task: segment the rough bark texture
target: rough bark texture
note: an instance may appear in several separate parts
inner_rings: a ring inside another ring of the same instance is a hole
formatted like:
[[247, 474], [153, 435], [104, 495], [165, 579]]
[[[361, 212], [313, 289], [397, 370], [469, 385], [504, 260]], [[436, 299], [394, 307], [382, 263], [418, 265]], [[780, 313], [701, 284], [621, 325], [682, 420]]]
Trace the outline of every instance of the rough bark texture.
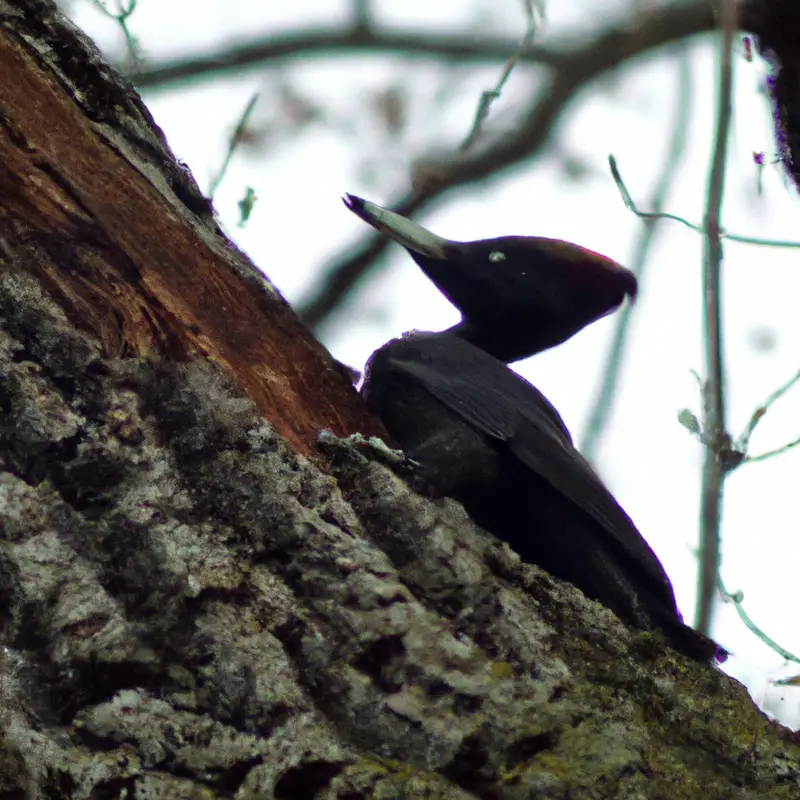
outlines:
[[797, 798], [800, 750], [790, 734], [758, 713], [742, 686], [716, 670], [682, 660], [651, 635], [631, 633], [608, 611], [528, 565], [473, 527], [456, 504], [435, 505], [411, 492], [388, 468], [344, 447], [329, 448], [336, 479], [293, 452], [212, 364], [105, 358], [33, 281], [7, 268], [0, 276], [1, 513], [0, 588], [3, 644], [1, 796], [111, 797], [126, 787], [138, 796], [171, 797], [442, 797]]
[[[628, 631], [610, 612], [529, 565], [475, 527], [455, 503], [435, 504], [416, 494], [384, 464], [334, 441], [325, 444], [324, 472], [306, 455], [320, 427], [354, 430], [368, 421], [344, 379], [283, 303], [217, 232], [199, 195], [179, 201], [189, 178], [174, 166], [139, 102], [121, 87], [45, 2], [0, 3], [0, 244], [0, 798], [487, 798], [796, 799], [800, 791], [800, 743], [757, 710], [740, 683], [668, 651], [657, 636]], [[258, 335], [252, 351], [234, 360], [233, 345]], [[117, 163], [89, 182], [91, 168], [113, 156]], [[206, 307], [227, 296], [229, 319]], [[85, 138], [64, 132], [72, 123], [85, 125]], [[195, 287], [185, 253], [204, 278]]]

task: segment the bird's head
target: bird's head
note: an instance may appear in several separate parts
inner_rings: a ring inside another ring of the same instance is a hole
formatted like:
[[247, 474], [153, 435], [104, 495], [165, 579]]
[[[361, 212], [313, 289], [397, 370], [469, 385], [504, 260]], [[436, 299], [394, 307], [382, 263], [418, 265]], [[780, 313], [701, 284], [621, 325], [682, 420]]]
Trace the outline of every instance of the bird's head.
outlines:
[[617, 309], [626, 297], [635, 298], [638, 282], [633, 274], [612, 260], [577, 245], [558, 240], [539, 237], [510, 236], [469, 242], [457, 242], [442, 238], [409, 219], [354, 195], [346, 195], [344, 201], [348, 208], [380, 232], [405, 247], [426, 275], [462, 314], [462, 321], [452, 331], [504, 361], [511, 362], [564, 342], [587, 325]]

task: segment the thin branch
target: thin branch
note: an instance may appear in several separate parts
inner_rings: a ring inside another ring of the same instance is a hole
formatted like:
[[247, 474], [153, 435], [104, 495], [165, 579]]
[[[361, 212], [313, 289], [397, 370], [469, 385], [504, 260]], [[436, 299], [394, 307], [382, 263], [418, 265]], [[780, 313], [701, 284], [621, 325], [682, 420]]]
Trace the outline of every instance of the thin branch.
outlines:
[[[233, 73], [240, 76], [247, 70], [263, 69], [286, 61], [296, 61], [319, 53], [328, 57], [385, 54], [418, 59], [423, 58], [468, 63], [503, 62], [519, 43], [510, 37], [476, 37], [472, 35], [436, 35], [426, 31], [414, 32], [360, 27], [355, 20], [351, 28], [345, 29], [306, 30], [278, 35], [263, 34], [210, 53], [199, 53], [142, 67], [128, 76], [140, 88], [169, 90], [189, 81], [208, 81]], [[521, 57], [522, 61], [552, 67], [564, 66], [563, 43], [530, 48]], [[710, 29], [704, 24], [701, 30]]]
[[259, 98], [259, 94], [255, 93], [248, 102], [240, 117], [234, 130], [229, 137], [227, 151], [222, 164], [216, 175], [212, 180], [210, 185], [208, 194], [209, 200], [213, 200], [215, 194], [222, 182], [233, 157], [245, 135], [249, 119]]
[[[629, 210], [640, 218], [646, 221], [665, 220], [677, 222], [700, 234], [705, 234], [705, 227], [692, 222], [681, 216], [659, 210], [645, 212], [639, 209], [634, 202], [623, 180], [614, 155], [609, 155], [609, 165], [613, 178], [624, 203]], [[726, 241], [763, 247], [788, 248], [800, 248], [800, 241], [778, 240], [759, 238], [730, 233], [721, 228], [719, 232], [720, 237]]]
[[733, 62], [733, 42], [737, 24], [735, 0], [722, 0], [720, 12], [720, 49], [719, 92], [714, 147], [709, 177], [705, 223], [706, 236], [703, 263], [704, 304], [703, 323], [705, 338], [707, 378], [704, 387], [704, 431], [708, 439], [704, 454], [701, 496], [700, 543], [700, 566], [698, 572], [698, 597], [695, 625], [703, 633], [709, 633], [712, 622], [714, 598], [718, 583], [721, 510], [726, 467], [721, 454], [730, 450], [730, 438], [726, 430], [724, 392], [723, 335], [721, 320], [721, 298], [720, 275], [723, 257], [720, 220], [723, 200], [727, 148], [732, 110]]
[[736, 449], [746, 455], [742, 463], [754, 463], [764, 461], [793, 449], [800, 444], [800, 437], [779, 447], [754, 456], [748, 454], [751, 437], [757, 426], [766, 414], [771, 406], [800, 381], [800, 370], [768, 396], [762, 405], [755, 410], [746, 428], [737, 441]]
[[[741, 435], [737, 440], [736, 447], [745, 454], [747, 453], [752, 435], [761, 419], [765, 416], [770, 407], [800, 380], [800, 370], [786, 382], [767, 397], [763, 404], [755, 410], [747, 426]], [[763, 460], [763, 457], [748, 458], [747, 461], [758, 460]]]
[[489, 113], [491, 106], [500, 96], [504, 87], [517, 63], [524, 55], [533, 42], [537, 27], [537, 16], [533, 4], [529, 3], [527, 7], [528, 24], [525, 34], [513, 54], [507, 59], [498, 81], [493, 89], [482, 92], [471, 129], [460, 147], [461, 152], [471, 148], [479, 136], [481, 128]]
[[[607, 425], [619, 378], [624, 350], [634, 306], [628, 303], [617, 316], [612, 343], [607, 356], [601, 385], [585, 425], [584, 434], [580, 437], [582, 453], [590, 461], [594, 461], [599, 441]], [[692, 94], [691, 64], [685, 48], [681, 48], [681, 52], [676, 54], [677, 76], [677, 86], [674, 121], [672, 127], [672, 134], [661, 173], [649, 204], [657, 213], [661, 211], [681, 162], [686, 145]], [[654, 241], [659, 217], [652, 216], [644, 220], [629, 268], [633, 271], [639, 282], [643, 280], [650, 251]], [[616, 184], [621, 186], [621, 177]]]
[[[755, 409], [745, 429], [734, 443], [729, 436], [725, 436], [723, 449], [718, 453], [726, 474], [744, 464], [763, 461], [786, 452], [800, 444], [800, 438], [772, 450], [753, 456], [748, 455], [751, 437], [756, 428], [773, 404], [800, 380], [800, 371], [768, 396], [762, 405]], [[678, 422], [693, 435], [697, 436], [702, 445], [713, 448], [713, 437], [704, 429], [701, 423], [690, 409], [683, 408], [678, 415]], [[692, 371], [699, 383], [702, 392], [704, 387], [698, 374]]]
[[[323, 53], [328, 56], [366, 54], [392, 54], [418, 59], [422, 57], [459, 62], [503, 62], [519, 43], [507, 37], [489, 39], [470, 32], [459, 35], [434, 35], [424, 31], [395, 31], [384, 28], [364, 28], [355, 23], [345, 29], [324, 29], [272, 35], [265, 34], [210, 52], [202, 52], [129, 72], [130, 79], [140, 88], [173, 88], [182, 82], [212, 79], [230, 73], [241, 75], [245, 69], [258, 69], [277, 62], [303, 59], [314, 53]], [[621, 56], [620, 60], [679, 39], [713, 30], [714, 24], [713, 10], [717, 4], [712, 0], [699, 0], [690, 4], [682, 2], [652, 8], [631, 20], [615, 21], [604, 35], [574, 36], [547, 45], [531, 46], [520, 57], [521, 61], [566, 70], [592, 46], [597, 47], [595, 62], [605, 68], [619, 65], [610, 56]], [[629, 56], [621, 54], [626, 42], [639, 39], [643, 46]]]
[[129, 67], [140, 68], [143, 62], [141, 51], [138, 41], [128, 26], [128, 21], [136, 9], [138, 0], [127, 0], [127, 5], [121, 0], [116, 0], [117, 11], [113, 11], [108, 8], [105, 0], [90, 0], [93, 6], [106, 16], [118, 23], [125, 39], [129, 61]]
[[742, 463], [753, 463], [767, 460], [773, 457], [784, 453], [792, 449], [800, 444], [800, 437], [778, 448], [753, 456], [747, 456]]
[[352, 5], [352, 14], [354, 25], [358, 30], [367, 31], [370, 29], [372, 20], [372, 5], [371, 0], [353, 0]]
[[752, 632], [765, 644], [787, 661], [791, 661], [796, 663], [800, 663], [800, 659], [791, 652], [779, 645], [760, 628], [756, 625], [745, 611], [742, 604], [744, 598], [742, 592], [737, 592], [732, 594], [727, 591], [721, 578], [719, 578], [718, 585], [723, 602], [732, 603], [740, 618], [746, 627]]
[[[392, 210], [407, 216], [429, 208], [449, 191], [492, 177], [499, 171], [540, 155], [561, 115], [575, 97], [588, 83], [632, 58], [664, 44], [682, 39], [694, 32], [710, 29], [713, 19], [710, 2], [703, 1], [687, 5], [656, 7], [639, 17], [636, 25], [609, 29], [570, 52], [562, 51], [561, 55], [567, 62], [565, 68], [556, 71], [550, 83], [542, 88], [532, 105], [514, 127], [513, 131], [489, 147], [475, 149], [442, 166], [436, 182], [419, 187], [392, 205]], [[375, 268], [377, 259], [386, 249], [388, 242], [385, 237], [369, 235], [353, 250], [327, 269], [309, 297], [303, 299], [297, 306], [307, 325], [317, 329], [337, 309], [356, 284]]]

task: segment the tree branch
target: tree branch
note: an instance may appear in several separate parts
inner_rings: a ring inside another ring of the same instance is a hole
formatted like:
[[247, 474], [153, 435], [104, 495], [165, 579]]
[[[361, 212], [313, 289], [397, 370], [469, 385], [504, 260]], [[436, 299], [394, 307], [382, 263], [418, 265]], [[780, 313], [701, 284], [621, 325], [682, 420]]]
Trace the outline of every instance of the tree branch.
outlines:
[[[667, 152], [663, 168], [649, 204], [655, 215], [644, 219], [629, 268], [633, 271], [640, 283], [644, 277], [648, 258], [655, 236], [659, 219], [657, 215], [661, 213], [685, 149], [689, 123], [692, 93], [692, 76], [688, 53], [684, 50], [676, 56], [678, 86], [672, 136]], [[583, 435], [580, 439], [582, 453], [590, 461], [594, 460], [599, 442], [609, 418], [621, 368], [623, 354], [634, 306], [629, 302], [616, 317], [614, 336], [607, 357], [601, 385], [586, 423]]]
[[[448, 192], [485, 179], [537, 155], [547, 142], [556, 123], [572, 99], [592, 80], [630, 59], [662, 45], [682, 39], [689, 35], [711, 29], [713, 23], [712, 4], [705, 0], [695, 4], [653, 9], [638, 17], [637, 24], [610, 28], [573, 49], [560, 51], [565, 67], [557, 70], [549, 85], [542, 88], [536, 100], [514, 127], [512, 132], [496, 142], [488, 142], [425, 172], [435, 175], [435, 181], [429, 180], [392, 205], [393, 211], [408, 216], [428, 208]], [[386, 239], [369, 235], [353, 250], [327, 269], [311, 293], [298, 304], [300, 314], [310, 327], [319, 327], [346, 297], [356, 284], [368, 274], [387, 245]], [[507, 54], [517, 46], [513, 42]]]
[[[144, 107], [49, 0], [8, 0], [0, 38], [0, 106], [7, 135], [0, 138], [0, 377], [0, 608], [0, 797], [62, 797], [394, 797], [489, 798], [538, 797], [789, 798], [800, 774], [800, 749], [792, 732], [765, 718], [741, 685], [718, 670], [671, 653], [657, 634], [632, 630], [575, 588], [526, 563], [471, 522], [457, 502], [431, 503], [386, 467], [352, 448], [327, 445], [327, 473], [286, 445], [299, 418], [314, 439], [327, 419], [345, 430], [360, 429], [355, 393], [281, 299], [223, 237], [190, 175], [177, 164]], [[247, 383], [255, 391], [256, 407], [241, 394]]]
[[695, 625], [701, 632], [708, 633], [711, 627], [714, 598], [718, 583], [721, 510], [724, 481], [728, 468], [724, 456], [731, 448], [725, 420], [723, 334], [721, 320], [721, 300], [720, 271], [723, 258], [720, 218], [723, 200], [727, 148], [732, 108], [733, 67], [732, 62], [733, 41], [737, 24], [735, 0], [723, 0], [721, 15], [719, 92], [714, 147], [709, 178], [705, 224], [706, 234], [703, 264], [704, 306], [703, 325], [705, 337], [707, 378], [704, 383], [704, 429], [706, 437], [701, 495], [700, 562], [698, 581], [698, 598]]
[[[377, 53], [413, 57], [478, 62], [505, 61], [520, 43], [508, 37], [478, 38], [471, 35], [436, 35], [420, 32], [377, 30], [354, 23], [350, 29], [306, 31], [272, 37], [263, 35], [210, 53], [201, 53], [162, 62], [127, 74], [139, 88], [170, 90], [187, 81], [212, 80], [234, 72], [240, 76], [245, 69], [257, 70], [274, 63], [305, 58], [313, 54], [324, 54], [331, 57], [361, 53], [372, 55]], [[565, 53], [555, 46], [529, 47], [519, 60], [555, 67], [564, 66]]]
[[[180, 82], [212, 79], [233, 72], [240, 74], [245, 69], [257, 69], [274, 62], [303, 58], [313, 53], [333, 56], [361, 52], [369, 54], [388, 53], [415, 58], [426, 57], [464, 62], [504, 62], [520, 43], [509, 37], [489, 38], [468, 33], [463, 35], [435, 35], [424, 32], [375, 29], [357, 17], [349, 28], [338, 30], [329, 28], [273, 36], [260, 36], [213, 51], [186, 56], [127, 73], [138, 87], [171, 89]], [[518, 60], [559, 69], [571, 69], [575, 57], [585, 56], [593, 49], [598, 70], [606, 69], [642, 52], [676, 40], [712, 30], [714, 3], [708, 0], [689, 4], [681, 2], [652, 9], [631, 20], [617, 20], [603, 33], [566, 39], [547, 45], [531, 45]], [[642, 48], [630, 47], [638, 39], [642, 40]]]
[[466, 138], [462, 143], [459, 149], [465, 151], [471, 148], [480, 134], [483, 124], [488, 116], [492, 104], [498, 99], [514, 68], [528, 50], [532, 46], [537, 27], [537, 17], [532, 4], [527, 8], [528, 22], [524, 36], [513, 53], [507, 60], [504, 66], [499, 79], [493, 88], [482, 93], [471, 129]]

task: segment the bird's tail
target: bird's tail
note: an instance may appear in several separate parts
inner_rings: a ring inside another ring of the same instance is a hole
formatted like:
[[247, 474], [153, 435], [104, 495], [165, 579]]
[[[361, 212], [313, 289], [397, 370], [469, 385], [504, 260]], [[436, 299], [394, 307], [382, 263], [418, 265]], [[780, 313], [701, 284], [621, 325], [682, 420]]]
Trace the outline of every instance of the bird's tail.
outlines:
[[662, 623], [665, 634], [674, 647], [695, 660], [707, 663], [713, 662], [722, 664], [728, 657], [729, 653], [712, 639], [704, 634], [677, 620], [671, 619]]

